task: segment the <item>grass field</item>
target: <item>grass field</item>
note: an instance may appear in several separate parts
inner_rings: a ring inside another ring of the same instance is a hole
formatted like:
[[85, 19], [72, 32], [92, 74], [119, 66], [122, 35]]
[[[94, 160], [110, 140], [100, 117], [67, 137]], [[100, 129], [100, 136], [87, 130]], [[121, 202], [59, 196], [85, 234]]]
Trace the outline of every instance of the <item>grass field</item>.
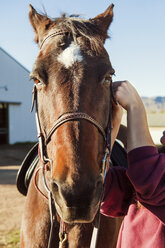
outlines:
[[0, 248], [19, 248], [20, 232], [19, 230], [14, 230], [1, 237], [0, 238]]

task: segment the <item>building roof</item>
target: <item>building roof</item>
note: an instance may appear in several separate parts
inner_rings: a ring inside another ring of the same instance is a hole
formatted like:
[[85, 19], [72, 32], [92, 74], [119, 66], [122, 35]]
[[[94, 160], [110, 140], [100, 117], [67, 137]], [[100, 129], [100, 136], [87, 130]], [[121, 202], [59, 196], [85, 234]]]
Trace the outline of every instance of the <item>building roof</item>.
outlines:
[[0, 51], [1, 51], [9, 57], [14, 61], [21, 67], [26, 71], [29, 73], [31, 72], [18, 61], [7, 52], [1, 47], [0, 46]]
[[29, 83], [29, 70], [28, 70], [21, 64], [15, 59], [11, 56], [3, 49], [0, 46], [0, 102], [16, 103], [20, 103], [25, 102], [27, 97], [32, 96], [28, 93], [31, 91], [32, 86], [33, 85]]

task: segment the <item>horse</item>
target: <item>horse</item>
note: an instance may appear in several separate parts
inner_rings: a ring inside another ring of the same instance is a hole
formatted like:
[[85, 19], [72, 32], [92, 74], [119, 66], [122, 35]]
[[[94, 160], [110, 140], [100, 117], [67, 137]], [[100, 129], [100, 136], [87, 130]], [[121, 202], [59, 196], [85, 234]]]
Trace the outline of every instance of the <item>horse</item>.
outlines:
[[[58, 18], [51, 18], [44, 14], [39, 13], [29, 4], [29, 18], [35, 34], [35, 41], [39, 47], [39, 53], [34, 64], [30, 77], [34, 81], [33, 102], [35, 106], [39, 141], [39, 146], [38, 150], [39, 160], [30, 182], [26, 199], [22, 221], [20, 246], [27, 248], [53, 248], [57, 247], [86, 248], [90, 247], [92, 231], [97, 222], [101, 198], [103, 193], [104, 179], [102, 161], [105, 156], [106, 144], [106, 134], [109, 130], [110, 108], [111, 97], [110, 92], [111, 79], [114, 71], [107, 52], [104, 47], [104, 43], [108, 36], [107, 32], [113, 18], [113, 3], [104, 12], [91, 19], [86, 20], [77, 16], [68, 16], [64, 14]], [[115, 247], [117, 234], [121, 221], [101, 215], [97, 243], [97, 247], [111, 248]]]

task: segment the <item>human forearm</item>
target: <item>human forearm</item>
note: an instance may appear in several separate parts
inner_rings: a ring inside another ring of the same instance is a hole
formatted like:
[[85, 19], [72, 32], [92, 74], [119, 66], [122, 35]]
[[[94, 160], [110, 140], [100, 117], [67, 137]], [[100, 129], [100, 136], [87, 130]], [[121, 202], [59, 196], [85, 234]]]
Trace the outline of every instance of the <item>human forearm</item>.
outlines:
[[154, 146], [154, 144], [149, 131], [148, 127], [147, 118], [144, 106], [142, 102], [138, 105], [132, 105], [128, 108], [127, 113], [127, 148], [128, 152], [136, 148], [144, 146]]
[[142, 101], [138, 93], [134, 87], [127, 81], [123, 81], [119, 82], [115, 82], [114, 87], [116, 98], [118, 102], [127, 112], [127, 150], [129, 151], [135, 148], [145, 146], [154, 146], [148, 127], [146, 114], [144, 106]]

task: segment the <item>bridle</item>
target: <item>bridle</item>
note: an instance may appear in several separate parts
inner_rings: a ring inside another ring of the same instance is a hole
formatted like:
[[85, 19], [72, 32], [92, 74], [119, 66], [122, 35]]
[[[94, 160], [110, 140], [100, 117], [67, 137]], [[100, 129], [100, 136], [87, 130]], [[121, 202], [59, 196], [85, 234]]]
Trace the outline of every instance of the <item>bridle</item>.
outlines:
[[[49, 163], [50, 165], [51, 175], [52, 177], [52, 166], [53, 164], [51, 159], [47, 155], [47, 146], [50, 141], [53, 134], [59, 127], [65, 123], [72, 121], [77, 121], [86, 120], [97, 128], [99, 132], [103, 137], [106, 145], [105, 144], [104, 156], [102, 162], [101, 170], [101, 174], [103, 178], [103, 183], [106, 176], [107, 165], [109, 161], [111, 153], [111, 135], [112, 123], [111, 125], [112, 119], [112, 98], [116, 104], [113, 92], [112, 83], [111, 81], [110, 86], [110, 105], [109, 118], [107, 128], [107, 132], [105, 132], [103, 127], [101, 126], [99, 122], [92, 117], [86, 113], [80, 112], [71, 112], [62, 114], [55, 122], [53, 126], [47, 135], [43, 133], [40, 121], [38, 109], [38, 99], [37, 94], [38, 94], [36, 85], [34, 85], [33, 92], [33, 96], [31, 112], [35, 106], [35, 114], [39, 145], [39, 156], [41, 161], [43, 165], [42, 171], [43, 175], [43, 182], [47, 192], [48, 192], [49, 205], [51, 224], [50, 234], [49, 237], [48, 248], [52, 247], [51, 246], [53, 234], [53, 230], [55, 223], [55, 219], [56, 211], [54, 202], [51, 191], [48, 186], [46, 182], [45, 173], [45, 165]], [[92, 237], [91, 246], [92, 248], [96, 247], [97, 243], [97, 237], [100, 221], [100, 214], [98, 214], [98, 218], [95, 224]], [[59, 232], [60, 242], [59, 247], [63, 248], [62, 247], [66, 240], [66, 233], [64, 229], [60, 227], [61, 231]], [[62, 34], [67, 32], [60, 31], [51, 34], [44, 39], [40, 45], [40, 49], [42, 48], [45, 41], [54, 36]], [[98, 211], [100, 212], [101, 203], [103, 199], [104, 189], [100, 201], [100, 206]], [[65, 223], [61, 222], [61, 226]]]

